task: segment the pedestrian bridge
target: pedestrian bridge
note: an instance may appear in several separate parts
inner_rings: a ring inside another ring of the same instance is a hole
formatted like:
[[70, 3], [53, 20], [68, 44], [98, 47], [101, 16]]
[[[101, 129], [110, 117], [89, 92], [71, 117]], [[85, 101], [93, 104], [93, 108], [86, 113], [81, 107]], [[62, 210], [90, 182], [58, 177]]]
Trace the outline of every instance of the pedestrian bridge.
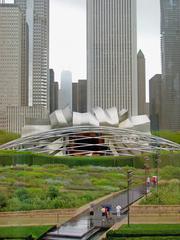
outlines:
[[[94, 206], [94, 216], [90, 216], [88, 210], [84, 212], [78, 216], [68, 221], [60, 227], [56, 227], [49, 232], [48, 232], [40, 239], [47, 240], [71, 240], [75, 239], [82, 240], [97, 239], [97, 236], [101, 236], [106, 230], [112, 227], [115, 223], [120, 221], [126, 216], [126, 212], [128, 203], [127, 196], [127, 191], [123, 191], [116, 196], [110, 199], [107, 199], [100, 203]], [[144, 186], [140, 186], [130, 190], [129, 194], [130, 200], [130, 204], [136, 201], [144, 195], [145, 191]], [[102, 216], [101, 209], [103, 205], [111, 205], [112, 207], [110, 217], [106, 218], [107, 217]], [[116, 210], [115, 210], [117, 205], [121, 205], [123, 211], [120, 217], [116, 217]]]

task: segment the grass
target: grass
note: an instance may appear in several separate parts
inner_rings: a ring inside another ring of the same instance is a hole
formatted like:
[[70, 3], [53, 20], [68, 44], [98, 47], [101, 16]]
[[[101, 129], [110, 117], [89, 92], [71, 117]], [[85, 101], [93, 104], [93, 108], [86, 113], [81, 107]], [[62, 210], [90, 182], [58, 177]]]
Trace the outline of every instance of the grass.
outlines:
[[50, 226], [30, 226], [25, 227], [0, 227], [0, 238], [25, 238], [31, 235], [32, 235], [33, 238], [37, 239], [39, 237], [49, 229], [52, 227]]
[[120, 229], [112, 231], [109, 231], [107, 234], [107, 239], [132, 239], [134, 240], [139, 239], [148, 240], [152, 239], [154, 240], [159, 239], [163, 240], [164, 239], [180, 239], [180, 224], [131, 224], [130, 226], [126, 225], [123, 225]]

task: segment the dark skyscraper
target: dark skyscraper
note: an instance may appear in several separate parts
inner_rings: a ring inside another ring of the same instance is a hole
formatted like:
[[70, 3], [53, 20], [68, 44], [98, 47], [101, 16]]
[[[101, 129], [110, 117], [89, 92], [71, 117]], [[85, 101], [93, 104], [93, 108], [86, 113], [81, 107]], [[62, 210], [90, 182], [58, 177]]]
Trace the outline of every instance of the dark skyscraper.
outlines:
[[138, 114], [141, 115], [146, 114], [146, 85], [145, 68], [145, 58], [143, 53], [140, 49], [137, 56], [137, 72], [138, 90]]
[[72, 89], [72, 101], [73, 111], [77, 111], [78, 112], [83, 113], [87, 112], [87, 80], [79, 80], [78, 83], [73, 83], [72, 86], [73, 86]]
[[161, 94], [162, 78], [161, 74], [157, 74], [151, 78], [149, 82], [149, 99], [150, 103], [149, 108], [149, 112], [151, 124], [151, 131], [159, 131], [160, 127], [161, 107], [162, 103], [161, 98]]
[[162, 108], [162, 113], [160, 127], [161, 129], [176, 130], [180, 130], [180, 0], [161, 0], [161, 37], [162, 71], [162, 100], [161, 104]]
[[58, 109], [58, 98], [59, 90], [59, 86], [58, 82], [55, 82], [54, 79], [54, 70], [52, 69], [49, 70], [50, 84], [50, 98], [49, 96], [50, 102], [50, 113], [51, 113], [56, 110]]
[[78, 89], [78, 83], [77, 82], [73, 82], [72, 85], [72, 110], [73, 112], [77, 112], [78, 110], [78, 106], [77, 102], [78, 98], [77, 99]]
[[78, 83], [78, 112], [85, 113], [83, 112], [87, 112], [87, 80], [79, 80]]

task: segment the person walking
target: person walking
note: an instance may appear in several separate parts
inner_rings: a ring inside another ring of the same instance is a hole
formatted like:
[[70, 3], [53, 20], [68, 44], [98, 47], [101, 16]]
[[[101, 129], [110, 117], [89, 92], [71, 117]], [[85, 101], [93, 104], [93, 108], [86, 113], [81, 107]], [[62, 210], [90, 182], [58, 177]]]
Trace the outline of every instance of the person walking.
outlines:
[[146, 182], [146, 193], [149, 193], [150, 191], [150, 177], [147, 177]]
[[94, 210], [94, 206], [95, 205], [91, 204], [89, 210], [90, 220], [89, 218], [90, 222], [90, 228], [93, 227], [94, 223], [93, 222]]
[[119, 205], [117, 205], [116, 208], [117, 217], [120, 217], [121, 215], [121, 211], [122, 207]]
[[92, 203], [90, 206], [89, 212], [90, 216], [94, 216], [94, 205]]

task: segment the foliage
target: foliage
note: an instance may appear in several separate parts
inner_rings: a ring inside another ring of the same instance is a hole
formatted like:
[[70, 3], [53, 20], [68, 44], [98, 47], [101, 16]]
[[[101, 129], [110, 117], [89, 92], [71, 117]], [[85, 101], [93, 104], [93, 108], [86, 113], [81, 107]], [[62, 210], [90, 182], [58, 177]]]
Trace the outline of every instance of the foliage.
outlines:
[[4, 194], [1, 193], [0, 196], [0, 208], [2, 208], [6, 207], [7, 203], [7, 200]]
[[180, 167], [167, 166], [161, 169], [160, 170], [160, 175], [161, 179], [168, 180], [172, 179], [176, 178], [174, 179], [179, 179], [180, 181]]
[[[124, 225], [119, 228], [121, 229], [116, 230], [112, 230], [107, 233], [107, 238], [110, 239], [117, 238], [124, 239], [128, 238], [129, 239], [133, 238], [140, 239], [146, 239], [146, 237], [149, 237], [149, 239], [178, 239], [180, 236], [180, 224], [131, 224], [129, 228], [128, 225]], [[173, 237], [173, 238], [170, 237], [174, 236]]]
[[51, 199], [51, 200], [57, 198], [59, 195], [59, 191], [56, 187], [52, 186], [50, 186], [47, 193], [47, 197]]
[[166, 181], [165, 181], [158, 185], [158, 193], [156, 189], [153, 189], [151, 194], [146, 197], [148, 198], [141, 200], [140, 204], [144, 204], [159, 205], [179, 205], [180, 203], [180, 180], [172, 180], [168, 182]]
[[[6, 205], [0, 209], [0, 211], [20, 211], [40, 209], [68, 208], [75, 207], [79, 207], [89, 202], [114, 191], [118, 191], [125, 188], [127, 185], [126, 173], [127, 174], [128, 167], [120, 168], [122, 167], [111, 167], [89, 166], [68, 167], [67, 165], [48, 165], [41, 166], [31, 166], [23, 165], [0, 167], [0, 174], [1, 188], [0, 190], [2, 194], [8, 197]], [[138, 173], [145, 172], [142, 170], [138, 170]]]
[[0, 145], [11, 141], [16, 139], [20, 137], [20, 135], [15, 133], [9, 133], [5, 131], [1, 130], [0, 131]]
[[23, 188], [20, 188], [16, 190], [14, 194], [16, 198], [17, 197], [20, 201], [25, 201], [29, 199], [29, 197], [30, 197], [27, 189]]
[[29, 236], [32, 235], [32, 237], [36, 239], [51, 228], [51, 226], [28, 226], [26, 227], [0, 227], [0, 238], [5, 238], [3, 239], [10, 238], [24, 238]]

